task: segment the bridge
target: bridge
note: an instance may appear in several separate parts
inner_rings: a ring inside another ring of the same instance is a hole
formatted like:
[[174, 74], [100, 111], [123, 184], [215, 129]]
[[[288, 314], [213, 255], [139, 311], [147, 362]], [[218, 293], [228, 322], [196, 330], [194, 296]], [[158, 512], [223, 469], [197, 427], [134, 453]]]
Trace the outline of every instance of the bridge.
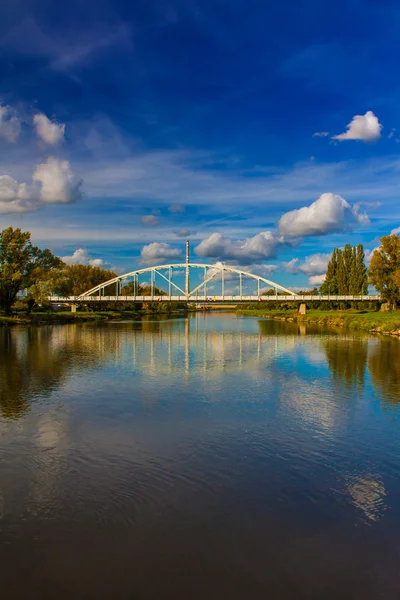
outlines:
[[[148, 267], [117, 276], [96, 286], [77, 296], [60, 297], [52, 296], [48, 298], [51, 302], [80, 303], [114, 303], [135, 302], [139, 303], [160, 301], [165, 302], [207, 303], [211, 302], [224, 303], [278, 302], [345, 301], [379, 301], [381, 296], [375, 295], [300, 295], [289, 289], [264, 277], [229, 266], [220, 264], [189, 263], [189, 248], [187, 243], [186, 262]], [[142, 277], [150, 278], [150, 283], [146, 282], [148, 293], [142, 296], [140, 282]], [[162, 295], [157, 292], [156, 282], [160, 286], [160, 281], [164, 288]], [[276, 292], [271, 295], [263, 295], [266, 287]], [[129, 294], [125, 293], [123, 284], [130, 282]], [[196, 278], [196, 285], [189, 285]], [[232, 282], [236, 286], [232, 290]]]

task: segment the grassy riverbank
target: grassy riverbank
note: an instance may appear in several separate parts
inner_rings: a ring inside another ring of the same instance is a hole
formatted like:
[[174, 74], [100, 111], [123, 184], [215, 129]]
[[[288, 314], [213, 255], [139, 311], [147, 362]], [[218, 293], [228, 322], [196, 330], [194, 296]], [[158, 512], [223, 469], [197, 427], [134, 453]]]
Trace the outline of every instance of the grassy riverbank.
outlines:
[[86, 321], [106, 320], [110, 318], [109, 313], [97, 313], [93, 312], [89, 313], [84, 313], [59, 312], [55, 313], [32, 313], [30, 316], [22, 314], [10, 316], [0, 315], [0, 325], [10, 325], [27, 324], [62, 323]]
[[[69, 312], [35, 312], [28, 316], [22, 314], [10, 316], [0, 315], [0, 326], [5, 325], [37, 325], [50, 324], [71, 323], [91, 321], [126, 320], [138, 320], [145, 316], [161, 316], [167, 314], [179, 314], [174, 312], [166, 313], [156, 312], [158, 313], [131, 311], [112, 311], [90, 312], [79, 312], [73, 313]], [[182, 310], [178, 312], [182, 315]]]
[[338, 327], [343, 327], [349, 329], [371, 332], [389, 333], [395, 335], [400, 335], [400, 312], [374, 312], [352, 311], [326, 311], [312, 310], [308, 311], [306, 315], [301, 315], [294, 311], [272, 311], [256, 309], [237, 309], [238, 315], [300, 322], [318, 324], [326, 326], [332, 325]]

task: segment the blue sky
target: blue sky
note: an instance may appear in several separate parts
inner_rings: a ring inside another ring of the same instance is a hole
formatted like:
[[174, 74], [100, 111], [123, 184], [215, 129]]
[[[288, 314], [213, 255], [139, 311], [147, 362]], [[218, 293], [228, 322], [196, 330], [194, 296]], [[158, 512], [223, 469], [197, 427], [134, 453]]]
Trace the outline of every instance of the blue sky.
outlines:
[[187, 236], [191, 241], [193, 260], [241, 265], [291, 288], [306, 288], [322, 279], [332, 247], [363, 242], [369, 256], [381, 237], [400, 226], [398, 187], [400, 168], [400, 85], [396, 76], [399, 53], [400, 6], [398, 2], [349, 0], [329, 4], [317, 1], [266, 3], [250, 0], [93, 1], [61, 3], [50, 1], [7, 0], [0, 5], [0, 228], [11, 225], [32, 231], [33, 241], [72, 261], [101, 263], [123, 272], [146, 265], [179, 261]]

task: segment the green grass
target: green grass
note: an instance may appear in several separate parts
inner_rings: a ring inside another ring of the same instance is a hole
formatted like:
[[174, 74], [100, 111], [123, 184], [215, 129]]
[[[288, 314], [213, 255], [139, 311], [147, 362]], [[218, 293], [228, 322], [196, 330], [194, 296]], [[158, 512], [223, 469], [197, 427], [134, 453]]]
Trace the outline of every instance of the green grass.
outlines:
[[378, 312], [356, 311], [335, 311], [309, 310], [306, 315], [300, 315], [295, 311], [264, 311], [247, 309], [243, 310], [238, 309], [237, 314], [245, 316], [250, 316], [263, 318], [290, 319], [300, 322], [344, 327], [350, 329], [366, 331], [375, 331], [385, 333], [389, 333], [400, 332], [400, 312]]

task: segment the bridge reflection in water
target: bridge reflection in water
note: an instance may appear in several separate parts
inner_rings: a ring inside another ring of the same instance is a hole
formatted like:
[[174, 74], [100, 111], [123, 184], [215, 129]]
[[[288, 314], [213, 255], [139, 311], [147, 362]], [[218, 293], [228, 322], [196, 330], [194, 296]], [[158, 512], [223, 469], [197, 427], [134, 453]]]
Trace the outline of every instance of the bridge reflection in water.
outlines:
[[0, 415], [4, 418], [19, 418], [30, 410], [32, 401], [41, 396], [49, 397], [75, 377], [90, 372], [100, 371], [108, 365], [123, 365], [138, 375], [156, 380], [161, 375], [176, 375], [190, 381], [220, 380], [227, 374], [245, 372], [247, 378], [260, 376], [260, 369], [268, 377], [268, 371], [280, 359], [290, 361], [304, 360], [306, 365], [328, 367], [338, 396], [345, 390], [351, 389], [360, 398], [367, 376], [379, 393], [383, 401], [392, 405], [399, 402], [400, 376], [400, 341], [390, 337], [375, 337], [308, 325], [264, 320], [235, 318], [228, 315], [196, 313], [187, 318], [148, 320], [94, 324], [77, 324], [58, 327], [0, 328]]

